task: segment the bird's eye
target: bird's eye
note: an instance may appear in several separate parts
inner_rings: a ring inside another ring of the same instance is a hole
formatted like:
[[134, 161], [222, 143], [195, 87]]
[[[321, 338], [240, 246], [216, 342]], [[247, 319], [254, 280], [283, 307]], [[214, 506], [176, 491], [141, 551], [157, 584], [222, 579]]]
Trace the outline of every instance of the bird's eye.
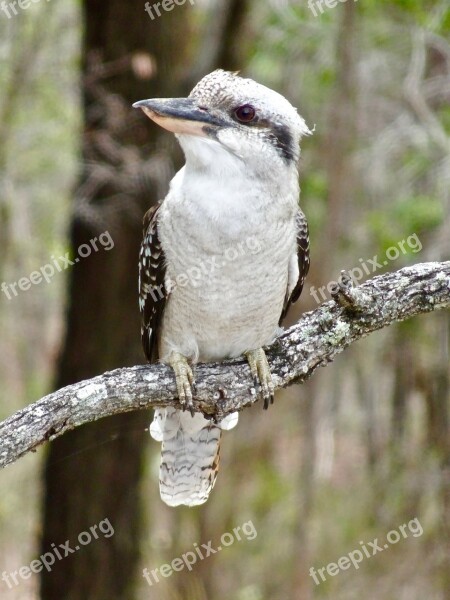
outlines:
[[250, 104], [246, 104], [237, 108], [234, 113], [236, 117], [240, 122], [244, 123], [248, 123], [254, 120], [256, 115], [256, 111], [254, 107]]

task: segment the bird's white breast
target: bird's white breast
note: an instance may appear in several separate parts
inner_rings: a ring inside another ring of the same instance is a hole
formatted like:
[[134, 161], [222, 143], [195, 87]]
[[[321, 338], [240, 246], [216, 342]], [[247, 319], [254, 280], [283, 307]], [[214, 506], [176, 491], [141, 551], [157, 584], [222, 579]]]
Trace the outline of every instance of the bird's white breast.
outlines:
[[158, 224], [159, 235], [166, 259], [166, 279], [172, 289], [165, 308], [161, 333], [160, 356], [164, 360], [173, 349], [194, 359], [203, 361], [224, 359], [270, 343], [276, 334], [287, 287], [289, 260], [296, 251], [295, 213], [297, 207], [298, 193], [297, 181], [293, 179], [290, 185], [272, 188], [242, 176], [227, 177], [226, 173], [211, 175], [186, 172], [186, 166], [174, 178], [171, 189], [160, 210]]

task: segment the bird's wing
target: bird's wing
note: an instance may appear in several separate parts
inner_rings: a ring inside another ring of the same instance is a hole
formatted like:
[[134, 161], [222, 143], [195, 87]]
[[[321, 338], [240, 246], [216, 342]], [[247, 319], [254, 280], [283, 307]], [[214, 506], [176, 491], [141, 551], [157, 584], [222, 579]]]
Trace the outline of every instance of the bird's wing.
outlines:
[[296, 216], [297, 242], [297, 253], [292, 255], [289, 263], [288, 284], [286, 294], [285, 301], [279, 323], [284, 319], [290, 307], [300, 296], [306, 276], [309, 270], [310, 263], [309, 250], [309, 233], [307, 221], [303, 212], [299, 209]]
[[139, 303], [141, 315], [141, 338], [145, 354], [149, 362], [155, 361], [158, 357], [158, 334], [166, 301], [167, 292], [164, 285], [165, 271], [165, 256], [158, 235], [158, 224], [157, 219], [158, 211], [161, 205], [157, 204], [149, 209], [144, 217], [143, 226], [143, 239], [140, 250], [139, 261]]

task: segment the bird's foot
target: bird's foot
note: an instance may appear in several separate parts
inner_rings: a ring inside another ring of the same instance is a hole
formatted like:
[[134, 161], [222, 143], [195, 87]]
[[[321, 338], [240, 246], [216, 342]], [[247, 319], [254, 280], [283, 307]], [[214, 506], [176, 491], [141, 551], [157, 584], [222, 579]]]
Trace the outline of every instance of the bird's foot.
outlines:
[[187, 407], [193, 417], [195, 413], [193, 406], [193, 392], [195, 392], [195, 382], [193, 372], [186, 357], [177, 352], [172, 352], [169, 358], [168, 362], [174, 371], [178, 397], [183, 408], [183, 412]]
[[264, 402], [264, 409], [268, 409], [269, 403], [273, 405], [274, 399], [274, 386], [270, 369], [265, 352], [261, 347], [257, 349], [246, 352], [245, 355], [249, 364], [250, 368], [256, 388], [260, 385], [261, 392]]

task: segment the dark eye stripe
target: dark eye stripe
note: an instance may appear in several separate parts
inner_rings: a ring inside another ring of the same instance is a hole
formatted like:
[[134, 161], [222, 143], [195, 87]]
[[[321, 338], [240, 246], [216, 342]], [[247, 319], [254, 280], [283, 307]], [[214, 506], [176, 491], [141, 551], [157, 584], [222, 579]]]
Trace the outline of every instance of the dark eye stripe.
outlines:
[[294, 160], [297, 154], [297, 150], [295, 146], [293, 138], [287, 126], [273, 123], [269, 125], [272, 134], [275, 145], [280, 152], [283, 157], [288, 160]]
[[234, 116], [240, 123], [255, 125], [258, 127], [268, 128], [270, 130], [269, 137], [271, 143], [275, 146], [282, 157], [288, 161], [298, 159], [298, 148], [296, 148], [293, 137], [288, 127], [284, 124], [271, 122], [267, 119], [257, 118], [256, 109], [250, 104], [244, 104], [234, 110]]

